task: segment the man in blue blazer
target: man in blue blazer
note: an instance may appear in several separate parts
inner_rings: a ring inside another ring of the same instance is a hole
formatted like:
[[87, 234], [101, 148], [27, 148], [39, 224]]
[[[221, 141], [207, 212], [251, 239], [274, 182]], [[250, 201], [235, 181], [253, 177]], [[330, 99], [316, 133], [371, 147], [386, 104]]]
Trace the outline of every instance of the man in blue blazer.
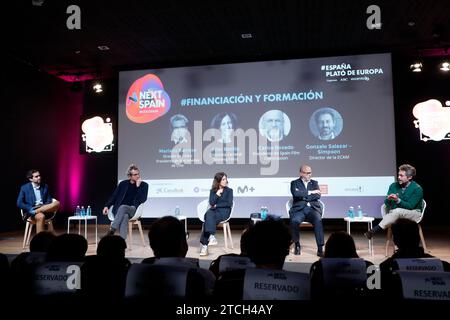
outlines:
[[316, 241], [318, 249], [316, 254], [321, 257], [323, 256], [324, 235], [321, 217], [322, 215], [320, 203], [318, 201], [321, 196], [319, 186], [317, 181], [311, 179], [312, 172], [311, 167], [304, 165], [300, 167], [300, 178], [291, 182], [291, 191], [293, 198], [293, 203], [289, 212], [290, 218], [290, 223], [292, 234], [292, 239], [295, 245], [295, 249], [294, 253], [299, 256], [301, 252], [299, 224], [305, 221], [309, 222], [313, 224]]
[[127, 239], [128, 229], [128, 222], [130, 218], [132, 218], [139, 205], [147, 200], [148, 194], [148, 183], [141, 181], [139, 168], [132, 163], [127, 170], [127, 175], [128, 179], [121, 181], [107, 202], [103, 210], [103, 214], [107, 216], [110, 205], [113, 205], [114, 220], [108, 233], [110, 235], [114, 234], [116, 230], [119, 230], [120, 235], [123, 239]]
[[41, 176], [39, 170], [35, 169], [32, 169], [27, 172], [26, 176], [29, 182], [21, 186], [18, 198], [17, 199], [17, 206], [24, 211], [24, 220], [30, 218], [36, 221], [36, 232], [38, 233], [45, 230], [45, 219], [49, 217], [49, 215], [53, 214], [59, 209], [60, 203], [56, 200], [54, 201], [50, 194], [49, 189], [47, 184], [41, 184]]

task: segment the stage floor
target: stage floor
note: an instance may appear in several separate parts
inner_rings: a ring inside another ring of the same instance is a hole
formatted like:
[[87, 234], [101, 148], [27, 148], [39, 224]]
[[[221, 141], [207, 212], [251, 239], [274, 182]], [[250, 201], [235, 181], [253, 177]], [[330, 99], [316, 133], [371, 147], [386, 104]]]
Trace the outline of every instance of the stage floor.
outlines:
[[[218, 229], [216, 236], [218, 240], [218, 246], [209, 246], [209, 255], [205, 257], [199, 257], [199, 246], [200, 230], [189, 230], [190, 236], [188, 240], [189, 248], [187, 255], [189, 257], [200, 258], [200, 266], [208, 268], [210, 262], [222, 254], [229, 253], [240, 253], [239, 243], [242, 230], [240, 230], [231, 226], [234, 249], [225, 250], [224, 246], [223, 229]], [[313, 230], [301, 230], [302, 254], [298, 256], [291, 253], [286, 257], [285, 269], [292, 271], [309, 272], [309, 268], [312, 262], [318, 260], [316, 254], [317, 248], [315, 242]], [[450, 261], [450, 235], [449, 228], [435, 227], [423, 227], [424, 234], [429, 253], [443, 260]], [[374, 253], [372, 256], [368, 250], [368, 241], [363, 235], [363, 230], [359, 228], [354, 230], [352, 226], [352, 236], [354, 237], [358, 253], [360, 257], [378, 264], [386, 259], [385, 254], [385, 242], [386, 238], [385, 233], [381, 233], [374, 238], [373, 245]], [[0, 233], [0, 253], [7, 254], [11, 259], [16, 255], [29, 249], [22, 248], [24, 230], [19, 231]], [[133, 262], [139, 262], [144, 258], [153, 256], [153, 252], [149, 246], [147, 234], [149, 230], [144, 230], [145, 248], [143, 245], [137, 229], [133, 229], [133, 247], [126, 250], [126, 256]], [[89, 245], [87, 255], [95, 254], [96, 250], [95, 241], [95, 229], [94, 225], [88, 225], [88, 239]], [[108, 229], [108, 225], [98, 225], [98, 238], [104, 235]], [[62, 234], [68, 231], [64, 228], [55, 228], [56, 234]], [[72, 233], [78, 232], [78, 228], [73, 226], [70, 231]], [[326, 240], [331, 232], [325, 231], [325, 238]], [[80, 234], [84, 235], [84, 229], [83, 227]]]

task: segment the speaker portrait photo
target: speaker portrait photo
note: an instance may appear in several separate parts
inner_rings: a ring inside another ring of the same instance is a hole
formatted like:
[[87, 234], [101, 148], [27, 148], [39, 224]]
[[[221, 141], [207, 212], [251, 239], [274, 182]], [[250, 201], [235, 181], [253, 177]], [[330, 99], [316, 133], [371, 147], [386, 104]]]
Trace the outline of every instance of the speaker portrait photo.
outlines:
[[339, 136], [343, 128], [343, 121], [342, 117], [339, 112], [334, 109], [330, 107], [325, 107], [317, 110], [313, 113], [310, 119], [309, 126], [310, 124], [310, 129], [313, 135], [320, 140], [332, 140]]
[[266, 112], [262, 115], [259, 121], [259, 131], [261, 135], [267, 138], [271, 142], [278, 142], [282, 140], [289, 134], [291, 127], [291, 123], [289, 118], [286, 113], [280, 110], [273, 109]]
[[211, 123], [211, 127], [220, 130], [221, 137], [218, 141], [221, 143], [228, 143], [232, 142], [233, 138], [234, 130], [236, 130], [237, 121], [237, 117], [234, 113], [230, 112], [224, 113], [225, 112], [217, 114], [212, 120]]
[[172, 131], [171, 136], [171, 140], [174, 144], [178, 144], [186, 142], [190, 140], [190, 133], [188, 129], [188, 123], [189, 121], [187, 117], [182, 114], [176, 114], [170, 118], [171, 129]]

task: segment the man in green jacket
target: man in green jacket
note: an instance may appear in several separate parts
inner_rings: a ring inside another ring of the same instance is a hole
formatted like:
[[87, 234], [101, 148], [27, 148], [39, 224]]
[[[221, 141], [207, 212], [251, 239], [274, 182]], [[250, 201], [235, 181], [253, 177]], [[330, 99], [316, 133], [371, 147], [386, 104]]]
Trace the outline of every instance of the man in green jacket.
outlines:
[[404, 164], [399, 167], [397, 182], [392, 183], [389, 188], [385, 202], [387, 213], [379, 224], [371, 230], [365, 233], [365, 236], [370, 239], [372, 238], [374, 234], [387, 228], [394, 223], [400, 218], [405, 218], [417, 222], [419, 221], [421, 214], [423, 202], [423, 192], [422, 187], [413, 180], [416, 174], [416, 169], [412, 166], [408, 164]]

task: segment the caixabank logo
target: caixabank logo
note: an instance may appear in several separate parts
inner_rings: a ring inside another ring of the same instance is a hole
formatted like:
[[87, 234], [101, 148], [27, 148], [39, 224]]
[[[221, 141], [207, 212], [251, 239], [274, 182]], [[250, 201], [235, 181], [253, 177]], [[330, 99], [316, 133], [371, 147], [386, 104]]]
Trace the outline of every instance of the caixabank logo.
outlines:
[[134, 82], [129, 89], [126, 98], [126, 115], [132, 122], [139, 123], [148, 123], [162, 116], [170, 110], [171, 101], [169, 95], [164, 89], [163, 83], [161, 81], [155, 74], [148, 74], [134, 81]]

